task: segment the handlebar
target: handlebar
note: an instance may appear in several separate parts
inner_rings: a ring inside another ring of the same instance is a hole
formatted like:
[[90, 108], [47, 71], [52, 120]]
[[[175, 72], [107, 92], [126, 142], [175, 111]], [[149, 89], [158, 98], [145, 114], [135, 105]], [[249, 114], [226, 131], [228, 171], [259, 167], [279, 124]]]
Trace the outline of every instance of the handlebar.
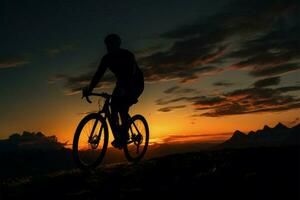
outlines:
[[103, 92], [104, 93], [90, 93], [90, 95], [88, 96], [84, 96], [83, 94], [82, 98], [86, 98], [86, 99], [89, 103], [93, 103], [92, 102], [89, 98], [89, 96], [98, 96], [102, 97], [106, 99], [111, 98], [111, 95], [107, 93]]

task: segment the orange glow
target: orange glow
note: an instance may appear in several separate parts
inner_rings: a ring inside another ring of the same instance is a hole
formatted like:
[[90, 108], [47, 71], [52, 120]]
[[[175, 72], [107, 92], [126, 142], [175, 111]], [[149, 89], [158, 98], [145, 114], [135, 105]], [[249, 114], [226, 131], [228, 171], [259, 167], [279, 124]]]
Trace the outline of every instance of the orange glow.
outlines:
[[[200, 142], [219, 141], [223, 141], [230, 137], [235, 130], [240, 130], [247, 133], [252, 130], [256, 130], [261, 129], [264, 125], [275, 126], [279, 121], [288, 125], [288, 123], [298, 117], [298, 112], [294, 111], [286, 111], [284, 116], [282, 113], [265, 113], [264, 115], [258, 114], [250, 114], [244, 115], [209, 118], [210, 117], [193, 118], [189, 117], [189, 113], [185, 109], [167, 113], [157, 113], [148, 115], [144, 114], [149, 124], [150, 130], [150, 142], [153, 143], [176, 142], [188, 142], [195, 141]], [[55, 127], [56, 130], [65, 130], [64, 134], [57, 135], [61, 141], [68, 141], [72, 144], [73, 135], [77, 125], [83, 116], [70, 117], [67, 117], [71, 124], [60, 124]], [[111, 142], [112, 139], [112, 135], [110, 131], [109, 136]], [[50, 132], [54, 132], [54, 126], [52, 130], [49, 127]]]
[[[217, 117], [192, 117], [194, 108], [190, 107], [179, 109], [169, 112], [162, 112], [156, 111], [159, 107], [155, 104], [158, 94], [152, 96], [146, 93], [140, 100], [139, 103], [133, 106], [130, 112], [132, 114], [139, 113], [145, 116], [148, 122], [150, 130], [150, 142], [167, 142], [171, 138], [173, 142], [196, 141], [209, 141], [224, 140], [230, 136], [236, 129], [247, 133], [252, 130], [260, 129], [265, 125], [272, 127], [281, 122], [288, 126], [291, 124], [289, 123], [299, 117], [299, 109], [287, 111], [268, 113], [258, 113]], [[31, 114], [31, 118], [27, 118], [22, 116], [14, 119], [13, 124], [9, 124], [10, 130], [7, 130], [8, 135], [14, 132], [21, 132], [25, 130], [35, 132], [40, 131], [48, 135], [56, 135], [61, 142], [66, 142], [70, 145], [72, 144], [74, 133], [79, 122], [85, 116], [84, 112], [96, 110], [96, 104], [88, 104], [80, 99], [79, 96], [73, 96], [71, 97], [65, 97], [69, 102], [64, 102], [60, 104], [50, 105], [35, 115]], [[109, 133], [109, 142], [113, 140], [111, 132]]]

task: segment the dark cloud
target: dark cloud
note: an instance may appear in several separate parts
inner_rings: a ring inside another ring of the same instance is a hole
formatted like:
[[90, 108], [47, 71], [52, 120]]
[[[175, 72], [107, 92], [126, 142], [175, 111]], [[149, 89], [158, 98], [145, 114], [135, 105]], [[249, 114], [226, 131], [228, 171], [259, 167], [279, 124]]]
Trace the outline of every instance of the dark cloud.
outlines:
[[[214, 75], [219, 73], [223, 71], [223, 69], [217, 67], [211, 66], [194, 66], [190, 67], [184, 64], [180, 65], [176, 65], [176, 63], [173, 64], [175, 65], [167, 65], [163, 66], [159, 64], [151, 64], [142, 67], [144, 73], [145, 79], [148, 82], [153, 82], [165, 80], [171, 80], [178, 79], [183, 83], [190, 82], [197, 79], [202, 76]], [[142, 61], [143, 62], [139, 61], [142, 65], [146, 64]]]
[[208, 112], [200, 115], [200, 116], [213, 117], [218, 117], [226, 115], [227, 115], [248, 114], [261, 112], [277, 112], [300, 108], [300, 103], [296, 103], [294, 104], [290, 104], [277, 107], [261, 108], [262, 109], [251, 110], [247, 110], [246, 107], [242, 106], [239, 104], [232, 104], [225, 106], [219, 108], [214, 110], [213, 112]]
[[270, 77], [272, 78], [261, 79], [257, 81], [254, 83], [254, 87], [265, 87], [274, 85], [278, 85], [280, 82], [280, 77]]
[[[183, 82], [187, 80], [197, 79], [198, 76], [194, 70], [203, 67], [207, 65], [216, 66], [228, 65], [230, 67], [224, 69], [239, 70], [247, 70], [250, 76], [255, 77], [266, 77], [255, 82], [252, 88], [241, 89], [220, 95], [199, 96], [168, 98], [162, 98], [155, 102], [159, 105], [164, 105], [184, 101], [193, 106], [198, 116], [202, 116], [217, 117], [221, 116], [243, 114], [265, 112], [275, 112], [299, 108], [300, 99], [287, 93], [300, 90], [298, 86], [281, 87], [272, 89], [266, 87], [280, 84], [280, 75], [295, 71], [300, 69], [300, 2], [296, 0], [280, 0], [276, 1], [270, 0], [254, 1], [238, 0], [231, 3], [223, 9], [223, 12], [219, 12], [207, 19], [196, 21], [195, 23], [182, 26], [162, 34], [163, 38], [174, 40], [173, 46], [166, 51], [157, 52], [142, 59], [143, 62], [149, 66], [148, 70], [155, 75], [155, 80], [177, 78]], [[232, 86], [224, 82], [215, 82], [214, 86]], [[218, 72], [215, 67], [214, 72]]]
[[16, 58], [10, 57], [12, 58], [0, 58], [0, 69], [7, 68], [12, 68], [22, 66], [29, 63], [30, 62], [26, 59], [18, 57], [14, 57]]
[[173, 44], [168, 50], [156, 52], [140, 59], [141, 63], [146, 66], [147, 74], [149, 74], [150, 80], [173, 79], [177, 78], [185, 82], [191, 79], [197, 79], [202, 74], [207, 74], [207, 72], [213, 72], [210, 74], [221, 72], [217, 67], [207, 67], [206, 64], [212, 62], [223, 55], [227, 48], [227, 44], [222, 44], [222, 42], [226, 36], [222, 33], [220, 28], [214, 23], [211, 23], [216, 19], [210, 19], [205, 22], [199, 22], [200, 24], [187, 25], [168, 32], [161, 35], [164, 38], [175, 40]]
[[165, 48], [162, 44], [157, 44], [159, 45], [155, 45], [140, 49], [136, 50], [133, 51], [133, 52], [136, 56], [137, 57], [144, 57], [153, 53], [161, 50]]
[[201, 76], [210, 76], [214, 75], [223, 71], [223, 69], [221, 68], [211, 66], [207, 66], [205, 67], [195, 68], [188, 71], [184, 71], [177, 74], [180, 78], [181, 76], [181, 82], [184, 83], [192, 82], [196, 80]]
[[249, 74], [253, 76], [270, 76], [283, 74], [287, 72], [294, 71], [300, 69], [299, 65], [300, 55], [300, 42], [299, 38], [300, 30], [300, 1], [287, 1], [280, 4], [286, 4], [286, 8], [282, 14], [276, 16], [276, 20], [272, 24], [271, 28], [261, 33], [253, 39], [241, 43], [239, 48], [235, 51], [230, 53], [226, 58], [233, 58], [240, 61], [232, 64], [231, 68], [236, 69], [245, 69], [249, 70]]
[[235, 84], [230, 82], [224, 81], [218, 81], [212, 84], [215, 86], [218, 86], [229, 87], [234, 85]]
[[[60, 81], [63, 82], [63, 85], [65, 89], [65, 93], [68, 95], [77, 94], [75, 93], [81, 92], [81, 90], [89, 84], [95, 72], [96, 71], [91, 71], [86, 73], [75, 76], [71, 76], [64, 74], [60, 74], [51, 79], [50, 82], [56, 82]], [[95, 88], [99, 88], [108, 87], [112, 85], [114, 78], [112, 74], [110, 73], [106, 73], [104, 77], [101, 79], [101, 83]]]
[[162, 101], [162, 100], [157, 101], [157, 105], [166, 105], [171, 103], [185, 101], [189, 105], [193, 106], [196, 113], [201, 112], [201, 113], [193, 115], [194, 116], [218, 117], [222, 116], [231, 115], [236, 115], [253, 113], [266, 112], [276, 112], [300, 108], [300, 99], [299, 97], [288, 94], [289, 92], [300, 91], [300, 86], [288, 86], [286, 87], [273, 88], [257, 87], [236, 90], [223, 94], [223, 95], [207, 97], [208, 96], [195, 96], [191, 97], [179, 98], [170, 99]]
[[283, 74], [285, 73], [294, 71], [300, 69], [300, 63], [290, 63], [288, 64], [278, 65], [267, 67], [255, 67], [250, 71], [250, 75], [258, 77], [263, 76], [270, 76]]
[[158, 105], [166, 105], [172, 103], [178, 102], [181, 101], [189, 99], [187, 97], [171, 98], [163, 98], [165, 97], [158, 99], [156, 101], [157, 106]]
[[212, 111], [208, 112], [206, 112], [200, 115], [201, 116], [212, 117], [216, 117], [228, 115], [232, 115], [241, 114], [247, 111], [246, 108], [246, 107], [239, 105], [241, 104], [235, 103], [229, 103], [231, 104], [226, 104], [216, 108]]
[[212, 107], [213, 106], [219, 106], [224, 104], [224, 102], [225, 98], [223, 97], [206, 97], [202, 96], [200, 97], [196, 100], [194, 100], [192, 104], [193, 104], [195, 108], [196, 107], [197, 110], [204, 110]]
[[180, 88], [179, 86], [173, 86], [175, 87], [171, 87], [165, 90], [165, 91], [163, 92], [167, 94], [172, 93]]
[[175, 87], [171, 87], [165, 90], [164, 93], [167, 94], [185, 94], [194, 93], [198, 91], [196, 89], [188, 88], [182, 88], [178, 86], [173, 86]]
[[[202, 116], [216, 117], [228, 115], [247, 114], [251, 113], [266, 112], [275, 112], [288, 110], [292, 109], [299, 108], [300, 104], [300, 99], [296, 97], [286, 94], [285, 93], [293, 91], [299, 91], [300, 87], [296, 86], [292, 86], [290, 87], [284, 87], [272, 89], [270, 88], [251, 88], [238, 90], [228, 93], [224, 95], [223, 101], [219, 101], [218, 104], [212, 105], [212, 107], [205, 107], [210, 111], [200, 114]], [[201, 104], [201, 102], [195, 105], [198, 106], [206, 106], [206, 104]]]
[[279, 92], [284, 93], [289, 92], [296, 91], [300, 90], [300, 86], [288, 86], [286, 87], [282, 87], [275, 89]]
[[[153, 53], [140, 59], [140, 62], [146, 67], [147, 75], [150, 81], [165, 80], [178, 78], [184, 82], [191, 80], [196, 79], [200, 76], [195, 69], [203, 67], [208, 64], [221, 63], [229, 59], [234, 60], [231, 67], [235, 69], [248, 68], [250, 75], [257, 76], [261, 76], [278, 75], [290, 71], [299, 69], [300, 47], [299, 37], [300, 33], [299, 23], [300, 3], [296, 0], [280, 0], [276, 1], [270, 0], [255, 1], [237, 0], [224, 7], [222, 12], [219, 12], [205, 20], [203, 19], [190, 24], [185, 25], [161, 34], [162, 38], [170, 39], [174, 41], [173, 45], [167, 50]], [[293, 66], [288, 65], [289, 63], [297, 61]], [[215, 68], [213, 72], [218, 72]]]
[[162, 34], [163, 37], [170, 39], [183, 39], [197, 36], [202, 37], [212, 44], [218, 43], [235, 33], [244, 34], [254, 33], [258, 31], [264, 31], [272, 27], [273, 24], [284, 15], [296, 9], [299, 4], [298, 0], [278, 0], [275, 2], [272, 0], [256, 0], [252, 1], [244, 0], [234, 0], [223, 8], [222, 12], [218, 12], [214, 15], [207, 19], [203, 19], [187, 25], [182, 26]]
[[158, 111], [163, 112], [169, 112], [175, 110], [173, 109], [178, 109], [186, 107], [185, 105], [179, 105], [175, 106], [171, 106], [165, 107], [158, 109]]

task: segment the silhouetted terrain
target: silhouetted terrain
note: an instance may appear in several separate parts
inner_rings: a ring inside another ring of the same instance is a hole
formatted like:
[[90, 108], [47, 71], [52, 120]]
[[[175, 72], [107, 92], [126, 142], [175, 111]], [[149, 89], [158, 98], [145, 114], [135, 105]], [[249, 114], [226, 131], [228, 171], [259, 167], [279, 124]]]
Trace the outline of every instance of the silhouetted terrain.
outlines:
[[[0, 158], [1, 162], [0, 169], [0, 179], [18, 179], [24, 177], [47, 174], [61, 170], [71, 170], [76, 167], [73, 162], [71, 149], [65, 148], [65, 144], [58, 142], [56, 136], [45, 136], [42, 132], [34, 133], [25, 131], [21, 134], [15, 133], [5, 140], [0, 140]], [[215, 143], [172, 143], [167, 144], [154, 144], [149, 146], [145, 159], [178, 153], [197, 151], [206, 149], [215, 145]], [[127, 162], [124, 155], [123, 151], [117, 150], [114, 148], [108, 148], [104, 159], [102, 165], [114, 163]]]
[[37, 150], [41, 151], [46, 150], [46, 151], [53, 150], [59, 150], [63, 149], [65, 144], [63, 143], [58, 142], [56, 136], [45, 136], [43, 133], [39, 132], [36, 133], [32, 132], [25, 131], [21, 134], [17, 133], [10, 135], [8, 139], [4, 140], [0, 140], [0, 151], [12, 152], [23, 151], [32, 151]]
[[71, 150], [64, 148], [65, 143], [60, 143], [55, 136], [45, 136], [42, 132], [34, 133], [25, 131], [21, 134], [16, 133], [11, 135], [8, 139], [4, 140], [0, 140], [0, 158], [1, 162], [0, 167], [0, 179], [14, 178], [18, 178], [26, 176], [31, 176], [46, 173], [63, 169], [72, 169], [74, 166], [71, 156]]
[[144, 198], [148, 199], [163, 197], [170, 199], [188, 198], [203, 199], [300, 199], [300, 164], [299, 125], [292, 128], [279, 124], [273, 128], [264, 127], [264, 129], [246, 134], [236, 131], [230, 139], [219, 145], [198, 143], [154, 145], [150, 147], [145, 160], [137, 164], [130, 164], [126, 162], [122, 151], [109, 149], [104, 161], [99, 168], [92, 172], [83, 172], [75, 169], [71, 155], [71, 150], [64, 148], [64, 144], [60, 143], [54, 136], [48, 137], [41, 133], [32, 133], [14, 134], [9, 139], [0, 141], [0, 156], [1, 160], [0, 171], [1, 182], [0, 187], [0, 199], [96, 199], [109, 198], [130, 199]]
[[288, 199], [299, 199], [299, 182], [300, 178], [299, 167], [299, 147], [269, 147], [267, 148], [254, 148], [234, 150], [226, 150], [212, 151], [178, 154], [143, 161], [138, 164], [117, 164], [109, 166], [102, 166], [92, 173], [86, 173], [75, 170], [41, 176], [37, 176], [13, 182], [5, 182], [1, 184], [2, 199], [101, 199], [105, 198], [136, 199], [166, 198], [171, 199], [187, 198], [196, 199]]
[[266, 125], [262, 130], [255, 131], [257, 132], [252, 131], [247, 134], [244, 133], [240, 131], [235, 131], [232, 137], [219, 146], [219, 148], [243, 148], [256, 147], [279, 146], [283, 146], [300, 145], [300, 124], [297, 125], [291, 128], [286, 127], [286, 126], [281, 123], [279, 123], [273, 128], [271, 128]]

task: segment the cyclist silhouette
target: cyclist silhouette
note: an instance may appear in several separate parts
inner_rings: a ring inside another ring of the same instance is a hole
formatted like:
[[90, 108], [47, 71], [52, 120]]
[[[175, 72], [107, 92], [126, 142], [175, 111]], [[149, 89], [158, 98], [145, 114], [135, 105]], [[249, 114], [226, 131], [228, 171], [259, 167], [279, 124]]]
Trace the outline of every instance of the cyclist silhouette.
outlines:
[[[116, 34], [110, 34], [106, 36], [104, 41], [107, 49], [107, 54], [103, 56], [98, 68], [92, 79], [90, 83], [87, 87], [83, 89], [83, 96], [89, 96], [98, 83], [105, 72], [108, 68], [115, 76], [117, 80], [116, 85], [112, 93], [111, 106], [112, 119], [115, 122], [111, 128], [113, 129], [113, 134], [117, 133], [117, 135], [114, 135], [115, 139], [112, 143], [113, 147], [122, 148], [129, 138], [128, 129], [128, 117], [129, 107], [138, 102], [138, 98], [142, 93], [144, 89], [144, 77], [142, 72], [137, 64], [134, 54], [128, 50], [120, 48], [121, 42], [121, 38]], [[121, 125], [118, 124], [118, 112], [120, 115], [121, 121]]]

